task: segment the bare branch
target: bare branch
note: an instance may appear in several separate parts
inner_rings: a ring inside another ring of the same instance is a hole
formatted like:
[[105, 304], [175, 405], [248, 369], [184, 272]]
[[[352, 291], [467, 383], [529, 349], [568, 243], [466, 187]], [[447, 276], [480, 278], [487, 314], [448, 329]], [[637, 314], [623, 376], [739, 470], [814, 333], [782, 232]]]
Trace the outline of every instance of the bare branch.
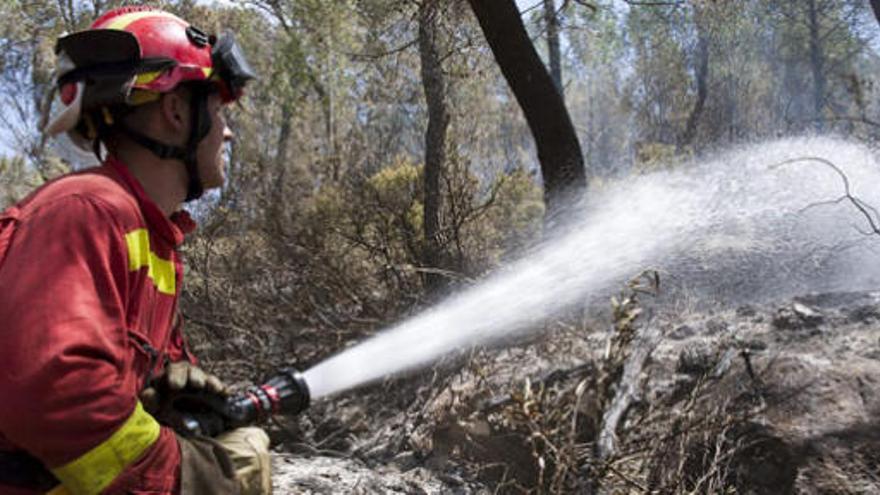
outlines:
[[840, 116], [832, 117], [825, 118], [826, 121], [831, 122], [848, 122], [859, 123], [876, 127], [880, 127], [880, 122], [875, 121], [866, 117]]
[[341, 53], [356, 59], [369, 60], [373, 60], [400, 53], [415, 45], [419, 39], [414, 38], [398, 46], [381, 51], [367, 52], [348, 52], [342, 51]]
[[871, 233], [880, 235], [880, 229], [877, 224], [878, 211], [875, 208], [852, 195], [849, 180], [845, 173], [831, 161], [820, 157], [801, 157], [780, 162], [771, 166], [771, 170], [788, 164], [808, 162], [817, 162], [825, 165], [834, 170], [841, 179], [843, 183], [845, 192], [844, 196], [832, 202], [836, 203], [846, 199], [864, 216], [870, 227]]

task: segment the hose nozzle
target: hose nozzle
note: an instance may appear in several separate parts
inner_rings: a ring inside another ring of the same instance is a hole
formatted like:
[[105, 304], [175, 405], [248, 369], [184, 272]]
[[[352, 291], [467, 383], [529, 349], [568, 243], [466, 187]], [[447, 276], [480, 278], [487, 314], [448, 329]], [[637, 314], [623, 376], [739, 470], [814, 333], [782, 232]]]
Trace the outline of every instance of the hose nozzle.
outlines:
[[301, 373], [293, 368], [285, 368], [261, 385], [250, 387], [243, 392], [227, 398], [225, 415], [230, 427], [236, 427], [251, 424], [265, 420], [274, 414], [296, 415], [307, 409], [310, 403], [310, 395], [308, 387]]

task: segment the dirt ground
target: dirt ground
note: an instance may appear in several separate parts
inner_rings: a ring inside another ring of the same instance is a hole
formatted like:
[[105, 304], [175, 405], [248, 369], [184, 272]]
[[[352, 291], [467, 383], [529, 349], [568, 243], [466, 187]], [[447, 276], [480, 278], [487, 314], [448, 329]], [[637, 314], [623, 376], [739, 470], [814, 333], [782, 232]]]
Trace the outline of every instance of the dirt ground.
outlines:
[[[599, 315], [586, 322], [556, 325], [537, 338], [505, 349], [475, 350], [448, 358], [430, 371], [317, 403], [306, 416], [279, 421], [273, 428], [277, 452], [274, 465], [276, 493], [635, 493], [880, 493], [880, 293], [863, 292], [809, 295], [771, 304], [684, 311], [656, 306], [639, 315], [620, 366], [609, 368], [609, 349], [614, 348], [621, 315]], [[613, 405], [620, 402], [629, 379], [633, 398], [611, 431], [614, 453], [599, 455]], [[640, 345], [651, 350], [640, 363], [633, 363]]]

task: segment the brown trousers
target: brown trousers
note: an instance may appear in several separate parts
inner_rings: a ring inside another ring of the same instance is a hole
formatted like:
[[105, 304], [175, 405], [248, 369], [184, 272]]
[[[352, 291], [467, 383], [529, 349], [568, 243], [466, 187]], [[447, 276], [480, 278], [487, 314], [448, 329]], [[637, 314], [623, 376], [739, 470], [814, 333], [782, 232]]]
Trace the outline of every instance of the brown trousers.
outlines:
[[178, 437], [181, 450], [181, 495], [225, 494], [236, 495], [272, 495], [271, 472], [271, 461], [269, 453], [269, 439], [265, 431], [256, 427], [244, 427], [227, 432], [213, 439], [202, 437], [188, 438]]

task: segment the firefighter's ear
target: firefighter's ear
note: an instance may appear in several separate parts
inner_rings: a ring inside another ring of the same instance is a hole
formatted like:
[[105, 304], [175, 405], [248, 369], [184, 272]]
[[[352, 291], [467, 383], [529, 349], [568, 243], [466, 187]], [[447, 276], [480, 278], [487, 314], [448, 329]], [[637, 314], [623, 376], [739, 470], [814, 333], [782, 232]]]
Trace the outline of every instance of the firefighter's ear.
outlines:
[[180, 141], [181, 145], [188, 135], [189, 117], [189, 100], [188, 95], [184, 94], [184, 88], [179, 89], [163, 94], [159, 101], [159, 110], [162, 116], [163, 124], [176, 141]]

